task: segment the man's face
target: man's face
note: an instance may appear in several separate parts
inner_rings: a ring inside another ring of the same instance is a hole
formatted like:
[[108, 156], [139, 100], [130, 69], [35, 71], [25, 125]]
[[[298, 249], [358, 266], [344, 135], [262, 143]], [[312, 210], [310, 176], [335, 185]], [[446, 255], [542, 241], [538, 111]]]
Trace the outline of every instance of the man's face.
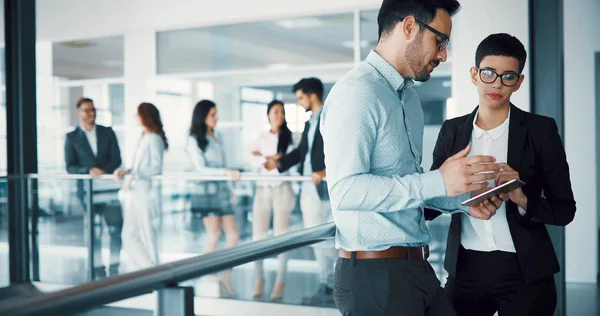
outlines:
[[[445, 62], [447, 59], [447, 52], [445, 47], [440, 52], [439, 45], [444, 39], [436, 34], [432, 31], [417, 23], [420, 27], [420, 31], [416, 34], [414, 39], [408, 43], [405, 53], [405, 57], [414, 74], [415, 81], [427, 81], [430, 77], [432, 71], [438, 66], [440, 62]], [[450, 16], [446, 11], [438, 9], [435, 18], [427, 25], [450, 38], [452, 24]]]
[[[471, 68], [471, 77], [473, 84], [477, 86], [478, 92], [480, 99], [480, 106], [483, 106], [495, 109], [509, 104], [511, 95], [519, 89], [524, 79], [524, 75], [519, 75], [519, 63], [517, 59], [513, 57], [501, 56], [486, 56], [481, 61], [478, 69], [474, 67]], [[499, 77], [503, 75], [502, 79]]]
[[89, 102], [83, 102], [77, 111], [77, 113], [80, 119], [80, 122], [87, 125], [93, 125], [95, 124], [96, 114], [96, 110], [93, 103]]
[[305, 110], [306, 111], [310, 111], [312, 107], [312, 104], [311, 95], [315, 95], [313, 94], [309, 95], [305, 93], [301, 89], [296, 91], [297, 101], [298, 104], [302, 106]]

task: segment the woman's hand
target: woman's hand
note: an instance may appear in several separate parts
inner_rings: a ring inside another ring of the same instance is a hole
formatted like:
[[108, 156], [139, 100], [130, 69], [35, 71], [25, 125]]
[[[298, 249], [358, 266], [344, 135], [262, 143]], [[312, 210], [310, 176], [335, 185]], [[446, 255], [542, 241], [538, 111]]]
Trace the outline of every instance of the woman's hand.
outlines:
[[[520, 179], [519, 173], [507, 164], [505, 163], [500, 163], [499, 165], [500, 171], [497, 175], [495, 181], [495, 185], [498, 186], [515, 179]], [[520, 187], [508, 193], [508, 198], [513, 202], [519, 206], [524, 210], [527, 210], [527, 197], [524, 193]]]
[[128, 171], [126, 170], [115, 170], [113, 174], [114, 178], [114, 179], [116, 182], [120, 182], [120, 180], [128, 174]]
[[228, 177], [230, 177], [232, 181], [239, 181], [241, 176], [241, 174], [238, 170], [228, 169], [226, 172]]

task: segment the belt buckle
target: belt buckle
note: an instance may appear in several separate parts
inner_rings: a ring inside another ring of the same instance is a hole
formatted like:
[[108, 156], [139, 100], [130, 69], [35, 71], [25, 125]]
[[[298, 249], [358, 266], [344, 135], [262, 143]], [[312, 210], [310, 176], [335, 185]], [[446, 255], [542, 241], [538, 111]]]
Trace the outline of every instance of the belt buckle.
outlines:
[[430, 254], [430, 252], [429, 245], [424, 245], [426, 246], [421, 247], [423, 260], [427, 260], [429, 258]]

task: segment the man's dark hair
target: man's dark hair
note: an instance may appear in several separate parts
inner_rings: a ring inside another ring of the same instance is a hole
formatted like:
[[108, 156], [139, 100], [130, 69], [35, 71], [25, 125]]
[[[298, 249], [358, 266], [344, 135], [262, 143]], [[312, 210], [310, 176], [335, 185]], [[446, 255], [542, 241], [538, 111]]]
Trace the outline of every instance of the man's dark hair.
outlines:
[[320, 101], [323, 101], [324, 86], [320, 79], [312, 77], [310, 78], [303, 78], [297, 83], [293, 86], [293, 91], [294, 93], [299, 90], [308, 95], [308, 94], [315, 93], [317, 97]]
[[[433, 20], [438, 9], [445, 10], [452, 17], [460, 8], [459, 2], [455, 0], [384, 0], [381, 6], [377, 20], [379, 28], [379, 39], [381, 39], [382, 35], [386, 35], [393, 31], [397, 24], [397, 23], [402, 22], [405, 17], [409, 16], [413, 16], [414, 18], [427, 24]], [[421, 31], [425, 30], [421, 27]]]
[[80, 97], [76, 103], [77, 110], [78, 109], [82, 106], [83, 103], [94, 103], [92, 99], [84, 97]]
[[475, 62], [476, 67], [479, 68], [482, 60], [487, 56], [499, 56], [512, 57], [518, 60], [519, 64], [519, 75], [523, 70], [527, 58], [527, 54], [523, 44], [514, 36], [505, 33], [491, 34], [483, 40], [479, 45], [476, 51]]

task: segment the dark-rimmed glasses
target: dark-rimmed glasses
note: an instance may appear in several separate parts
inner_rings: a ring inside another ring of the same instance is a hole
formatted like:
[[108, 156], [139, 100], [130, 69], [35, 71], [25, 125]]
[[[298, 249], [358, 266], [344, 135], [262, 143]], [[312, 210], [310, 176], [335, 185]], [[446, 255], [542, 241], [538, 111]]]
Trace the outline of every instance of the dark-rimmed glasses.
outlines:
[[490, 84], [495, 82], [498, 77], [500, 77], [501, 82], [504, 86], [511, 87], [515, 86], [518, 83], [520, 76], [519, 74], [512, 72], [507, 72], [503, 74], [497, 74], [494, 70], [485, 68], [483, 69], [478, 69], [479, 75], [480, 80], [485, 83]]
[[445, 34], [428, 25], [422, 21], [419, 20], [415, 18], [415, 21], [433, 33], [441, 38], [441, 40], [437, 39], [437, 44], [439, 52], [442, 52], [447, 46], [449, 42], [449, 37]]

